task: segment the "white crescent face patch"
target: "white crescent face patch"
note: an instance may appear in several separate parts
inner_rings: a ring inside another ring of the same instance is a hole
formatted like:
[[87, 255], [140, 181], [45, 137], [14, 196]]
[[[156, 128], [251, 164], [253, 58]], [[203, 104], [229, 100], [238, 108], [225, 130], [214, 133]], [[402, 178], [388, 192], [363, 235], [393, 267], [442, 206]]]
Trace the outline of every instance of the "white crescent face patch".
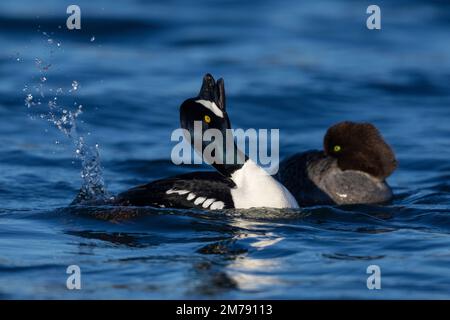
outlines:
[[197, 100], [194, 102], [201, 104], [205, 107], [211, 111], [217, 116], [223, 118], [224, 116], [222, 111], [214, 102], [206, 100]]

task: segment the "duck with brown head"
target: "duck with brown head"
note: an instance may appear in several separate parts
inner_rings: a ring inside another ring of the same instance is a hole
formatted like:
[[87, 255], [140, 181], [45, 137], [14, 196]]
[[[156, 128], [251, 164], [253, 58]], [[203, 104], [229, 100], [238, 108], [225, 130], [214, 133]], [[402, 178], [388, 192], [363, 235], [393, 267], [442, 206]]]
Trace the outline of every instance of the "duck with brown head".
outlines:
[[383, 203], [392, 199], [392, 191], [385, 179], [390, 176], [397, 166], [397, 162], [393, 150], [385, 141], [376, 127], [369, 123], [358, 123], [346, 121], [336, 124], [329, 128], [324, 138], [324, 151], [314, 150], [296, 154], [281, 162], [278, 177], [280, 181], [296, 198], [300, 205], [341, 204], [364, 204]]

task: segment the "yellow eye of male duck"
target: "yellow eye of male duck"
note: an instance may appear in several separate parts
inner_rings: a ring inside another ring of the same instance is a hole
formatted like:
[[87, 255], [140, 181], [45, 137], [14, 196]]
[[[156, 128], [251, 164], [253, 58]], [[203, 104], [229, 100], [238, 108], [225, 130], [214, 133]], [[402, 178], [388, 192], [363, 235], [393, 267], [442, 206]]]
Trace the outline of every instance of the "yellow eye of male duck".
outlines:
[[334, 152], [338, 152], [341, 151], [341, 146], [337, 145], [335, 145], [334, 148]]
[[210, 123], [211, 122], [211, 118], [207, 115], [204, 116], [204, 120], [206, 123]]

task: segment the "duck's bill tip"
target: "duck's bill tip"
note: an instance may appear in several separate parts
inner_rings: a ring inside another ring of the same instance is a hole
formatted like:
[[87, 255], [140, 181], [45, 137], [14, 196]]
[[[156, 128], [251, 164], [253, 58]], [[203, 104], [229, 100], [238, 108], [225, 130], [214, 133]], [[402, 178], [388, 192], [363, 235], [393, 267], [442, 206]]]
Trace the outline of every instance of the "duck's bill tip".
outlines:
[[203, 81], [202, 86], [198, 95], [199, 98], [206, 100], [214, 100], [214, 93], [216, 84], [214, 79], [212, 75], [208, 73], [203, 77]]
[[214, 78], [210, 73], [206, 73], [203, 78], [203, 83], [212, 83], [210, 82], [214, 83], [215, 82]]
[[201, 99], [211, 101], [215, 103], [220, 109], [225, 110], [225, 93], [224, 80], [225, 79], [221, 78], [216, 82], [213, 77], [210, 73], [204, 74], [202, 86], [199, 93], [198, 97]]

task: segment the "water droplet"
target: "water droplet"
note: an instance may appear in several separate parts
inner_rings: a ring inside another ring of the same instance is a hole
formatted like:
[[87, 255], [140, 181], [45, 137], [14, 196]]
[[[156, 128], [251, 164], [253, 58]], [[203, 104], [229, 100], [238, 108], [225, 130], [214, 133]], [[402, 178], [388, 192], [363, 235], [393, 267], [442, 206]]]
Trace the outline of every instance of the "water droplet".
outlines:
[[48, 70], [51, 66], [51, 64], [45, 65], [43, 65], [43, 61], [41, 59], [37, 58], [35, 58], [35, 62], [36, 66], [42, 70]]
[[33, 104], [32, 99], [33, 101], [33, 96], [30, 94], [28, 94], [25, 99], [25, 104], [28, 106], [26, 107], [30, 107]]
[[79, 85], [77, 81], [75, 79], [72, 83], [72, 88], [75, 92], [78, 88], [78, 84]]
[[48, 79], [44, 76], [43, 77], [42, 76], [40, 80], [42, 81], [40, 82], [46, 82], [47, 80]]
[[95, 36], [92, 36], [90, 40], [90, 42], [94, 42], [95, 40]]

